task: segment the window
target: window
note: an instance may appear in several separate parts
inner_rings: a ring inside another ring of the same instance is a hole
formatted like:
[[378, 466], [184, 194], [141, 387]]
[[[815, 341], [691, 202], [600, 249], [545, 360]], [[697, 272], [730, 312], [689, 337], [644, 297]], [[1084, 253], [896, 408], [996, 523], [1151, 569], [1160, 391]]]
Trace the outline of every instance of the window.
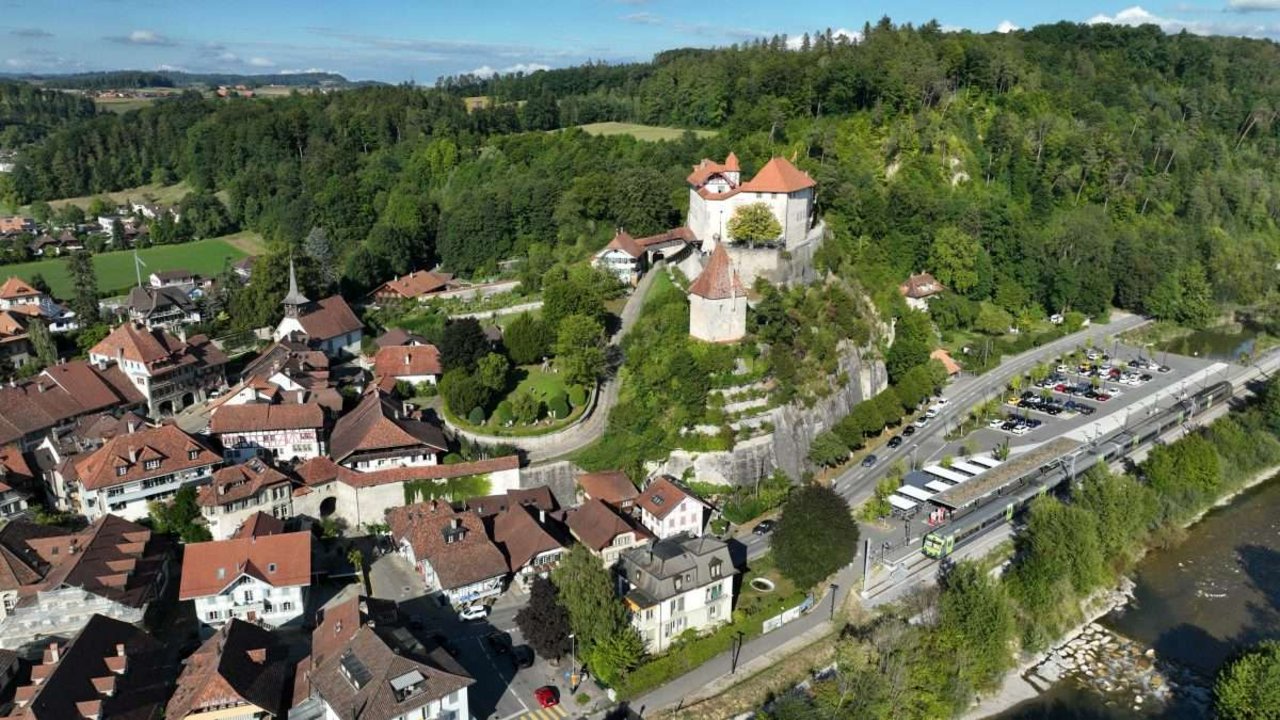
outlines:
[[122, 495], [124, 492], [124, 487], [120, 486], [108, 488], [107, 495], [109, 497], [114, 497]]
[[124, 476], [127, 472], [127, 466], [118, 466], [116, 469], [116, 476]]
[[213, 610], [206, 613], [206, 619], [209, 620], [215, 621], [219, 619], [220, 615], [219, 611]]
[[199, 450], [193, 449], [188, 451], [188, 459], [192, 461], [196, 460], [199, 454]]
[[710, 574], [712, 578], [717, 578], [721, 577], [722, 569], [722, 562], [717, 558], [712, 561], [709, 566]]
[[294, 608], [294, 604], [291, 602], [282, 602], [278, 607], [279, 611], [284, 612], [291, 612]]
[[254, 602], [254, 594], [253, 590], [247, 590], [244, 592], [243, 601], [246, 602]]
[[155, 470], [159, 468], [161, 462], [159, 459], [145, 460], [144, 467], [145, 470]]
[[678, 591], [682, 590], [683, 584], [681, 577], [678, 576], [674, 578], [674, 590]]

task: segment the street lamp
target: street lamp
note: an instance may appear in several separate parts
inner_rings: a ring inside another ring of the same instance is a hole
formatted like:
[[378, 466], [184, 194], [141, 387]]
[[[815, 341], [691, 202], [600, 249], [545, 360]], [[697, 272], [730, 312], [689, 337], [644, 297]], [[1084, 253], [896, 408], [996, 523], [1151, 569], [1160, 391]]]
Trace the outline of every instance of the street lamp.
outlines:
[[568, 637], [571, 641], [571, 655], [570, 684], [570, 692], [576, 692], [577, 682], [576, 649], [576, 634], [570, 633]]
[[831, 599], [829, 620], [833, 620], [836, 598], [836, 593], [838, 589], [838, 585], [832, 582], [829, 586], [831, 593]]

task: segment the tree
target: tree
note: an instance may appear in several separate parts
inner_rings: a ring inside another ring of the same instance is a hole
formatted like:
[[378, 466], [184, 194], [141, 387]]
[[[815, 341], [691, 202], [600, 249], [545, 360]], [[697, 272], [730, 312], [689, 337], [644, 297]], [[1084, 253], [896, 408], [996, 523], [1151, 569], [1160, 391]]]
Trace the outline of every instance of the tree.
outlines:
[[169, 534], [176, 534], [182, 542], [187, 543], [207, 541], [213, 539], [202, 519], [200, 509], [196, 501], [197, 492], [194, 486], [188, 485], [179, 489], [169, 501], [153, 501], [148, 504], [148, 511], [157, 532]]
[[515, 617], [516, 624], [520, 629], [525, 639], [538, 655], [548, 659], [557, 660], [570, 651], [570, 640], [571, 626], [568, 612], [559, 602], [555, 585], [550, 580], [537, 575], [533, 581], [528, 601]]
[[446, 325], [441, 339], [440, 348], [442, 364], [446, 370], [461, 369], [469, 372], [475, 370], [480, 359], [490, 354], [490, 344], [478, 320], [470, 317], [451, 321]]
[[513, 364], [526, 365], [539, 362], [549, 353], [552, 344], [545, 323], [525, 311], [515, 318], [506, 328], [504, 334], [504, 345]]
[[968, 295], [979, 283], [979, 257], [985, 252], [976, 239], [957, 228], [948, 226], [940, 229], [936, 232], [930, 249], [929, 266], [938, 280], [945, 286], [962, 295]]
[[473, 410], [478, 408], [482, 410], [488, 406], [493, 396], [492, 391], [483, 384], [477, 375], [462, 368], [455, 368], [445, 372], [440, 381], [440, 393], [448, 409], [461, 418], [468, 417]]
[[557, 353], [557, 365], [562, 369], [567, 383], [587, 385], [594, 384], [605, 368], [604, 331], [600, 323], [592, 317], [581, 315], [570, 315], [560, 323], [556, 346]]
[[783, 509], [772, 541], [773, 550], [779, 570], [799, 587], [809, 589], [854, 559], [859, 537], [858, 527], [844, 498], [829, 488], [816, 485], [810, 485], [793, 492]]
[[991, 336], [998, 336], [1006, 334], [1013, 325], [1013, 319], [1009, 312], [991, 303], [983, 302], [980, 307], [974, 327], [978, 331]]
[[81, 251], [70, 254], [67, 259], [67, 270], [73, 284], [73, 296], [69, 304], [71, 309], [75, 312], [81, 327], [87, 327], [97, 323], [99, 316], [97, 277], [90, 256], [87, 252]]
[[973, 689], [985, 689], [992, 686], [1012, 661], [1011, 645], [1016, 629], [1012, 604], [999, 583], [991, 578], [978, 563], [963, 560], [945, 575], [939, 609], [939, 621], [936, 637], [947, 651], [947, 659], [952, 660], [956, 671], [964, 684]]
[[849, 457], [850, 448], [844, 439], [832, 431], [827, 431], [818, 435], [811, 444], [808, 457], [811, 462], [824, 467], [834, 467], [839, 465]]
[[541, 403], [529, 390], [522, 390], [515, 393], [510, 399], [510, 411], [513, 418], [518, 424], [530, 424], [537, 421], [541, 413]]
[[480, 384], [494, 393], [499, 393], [506, 388], [510, 365], [508, 360], [505, 356], [495, 353], [490, 353], [478, 360], [476, 373]]
[[330, 290], [335, 287], [340, 275], [340, 268], [327, 232], [322, 228], [317, 226], [311, 229], [303, 241], [302, 251], [313, 263], [317, 269], [317, 276], [324, 288]]
[[589, 650], [630, 626], [625, 607], [615, 595], [613, 580], [599, 559], [582, 544], [575, 544], [552, 573], [552, 580], [558, 592], [558, 599], [567, 611], [573, 631], [584, 654], [589, 657]]
[[597, 676], [607, 684], [616, 684], [623, 676], [637, 665], [645, 653], [645, 645], [637, 630], [629, 625], [619, 629], [617, 632], [591, 647], [588, 653], [588, 662]]
[[909, 309], [899, 318], [895, 331], [895, 339], [886, 356], [885, 362], [891, 381], [895, 382], [914, 367], [926, 364], [933, 346], [933, 334], [927, 314]]
[[1215, 706], [1218, 716], [1224, 720], [1275, 720], [1280, 717], [1280, 641], [1265, 641], [1228, 664], [1220, 673], [1214, 684]]
[[782, 236], [782, 227], [767, 204], [762, 202], [738, 206], [726, 224], [727, 235], [734, 241], [753, 245], [776, 241]]
[[52, 291], [45, 278], [42, 273], [34, 273], [31, 278], [30, 283], [33, 288], [39, 292], [46, 295], [50, 295]]
[[29, 338], [41, 367], [48, 367], [57, 363], [58, 356], [55, 342], [44, 321], [39, 318], [35, 318], [30, 321], [27, 329]]
[[1264, 386], [1260, 403], [1260, 407], [1263, 419], [1274, 433], [1280, 434], [1280, 380], [1273, 378]]

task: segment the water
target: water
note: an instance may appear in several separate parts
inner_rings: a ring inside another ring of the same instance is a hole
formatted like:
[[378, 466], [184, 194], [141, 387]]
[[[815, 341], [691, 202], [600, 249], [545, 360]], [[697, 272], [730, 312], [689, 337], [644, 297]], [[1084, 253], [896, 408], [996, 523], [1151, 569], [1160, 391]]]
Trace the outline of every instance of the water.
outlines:
[[[1257, 340], [1257, 331], [1247, 326], [1229, 330], [1220, 328], [1201, 330], [1169, 341], [1155, 347], [1158, 353], [1166, 352], [1188, 356], [1194, 356], [1219, 360], [1236, 361], [1245, 355], [1252, 354]], [[1161, 356], [1157, 353], [1156, 360]]]
[[[1137, 568], [1135, 598], [1130, 608], [1106, 618], [1103, 623], [1118, 632], [1156, 649], [1158, 654], [1211, 678], [1235, 650], [1262, 640], [1280, 638], [1280, 477], [1276, 477], [1235, 499], [1229, 506], [1216, 509], [1189, 530], [1186, 540], [1174, 548], [1149, 554]], [[1062, 682], [1048, 693], [998, 716], [1001, 720], [1128, 720], [1158, 716], [1109, 707], [1101, 697]], [[1164, 717], [1186, 717], [1176, 707], [1164, 711]]]

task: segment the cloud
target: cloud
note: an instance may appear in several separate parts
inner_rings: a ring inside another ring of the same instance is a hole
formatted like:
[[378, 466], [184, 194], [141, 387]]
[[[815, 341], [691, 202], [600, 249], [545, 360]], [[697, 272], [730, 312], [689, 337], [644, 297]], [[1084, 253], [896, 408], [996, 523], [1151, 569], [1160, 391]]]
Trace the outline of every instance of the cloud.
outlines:
[[15, 37], [26, 39], [41, 39], [50, 38], [54, 37], [53, 33], [37, 28], [21, 28], [12, 30], [8, 33]]
[[1228, 0], [1226, 10], [1233, 12], [1240, 13], [1280, 11], [1280, 0]]
[[1201, 35], [1229, 35], [1259, 38], [1280, 38], [1280, 24], [1225, 22], [1214, 20], [1189, 20], [1165, 17], [1153, 14], [1140, 6], [1132, 6], [1119, 11], [1115, 15], [1099, 14], [1087, 20], [1088, 24], [1111, 24], [1133, 26], [1148, 24], [1156, 25], [1169, 34], [1184, 31]]
[[997, 26], [995, 30], [996, 32], [1005, 34], [1022, 29], [1019, 26], [1008, 20], [1002, 20]]
[[663, 19], [659, 16], [649, 12], [637, 12], [623, 16], [622, 19], [627, 22], [636, 24], [653, 25], [659, 25], [663, 23]]
[[166, 64], [161, 64], [156, 67], [157, 71], [176, 72], [187, 72], [186, 68], [181, 66]]
[[30, 66], [31, 62], [27, 60], [18, 58], [7, 58], [5, 62], [6, 67], [15, 68], [25, 68]]
[[472, 75], [483, 78], [488, 78], [497, 75], [502, 75], [514, 73], [521, 73], [530, 74], [542, 70], [548, 70], [552, 69], [550, 66], [538, 63], [517, 63], [517, 64], [498, 69], [485, 65], [474, 69], [465, 74]]
[[163, 35], [150, 30], [134, 30], [126, 36], [109, 36], [104, 39], [112, 42], [124, 44], [171, 47], [177, 45], [175, 41]]
[[253, 67], [264, 68], [268, 68], [275, 67], [276, 63], [264, 57], [252, 57], [247, 62], [247, 64]]

